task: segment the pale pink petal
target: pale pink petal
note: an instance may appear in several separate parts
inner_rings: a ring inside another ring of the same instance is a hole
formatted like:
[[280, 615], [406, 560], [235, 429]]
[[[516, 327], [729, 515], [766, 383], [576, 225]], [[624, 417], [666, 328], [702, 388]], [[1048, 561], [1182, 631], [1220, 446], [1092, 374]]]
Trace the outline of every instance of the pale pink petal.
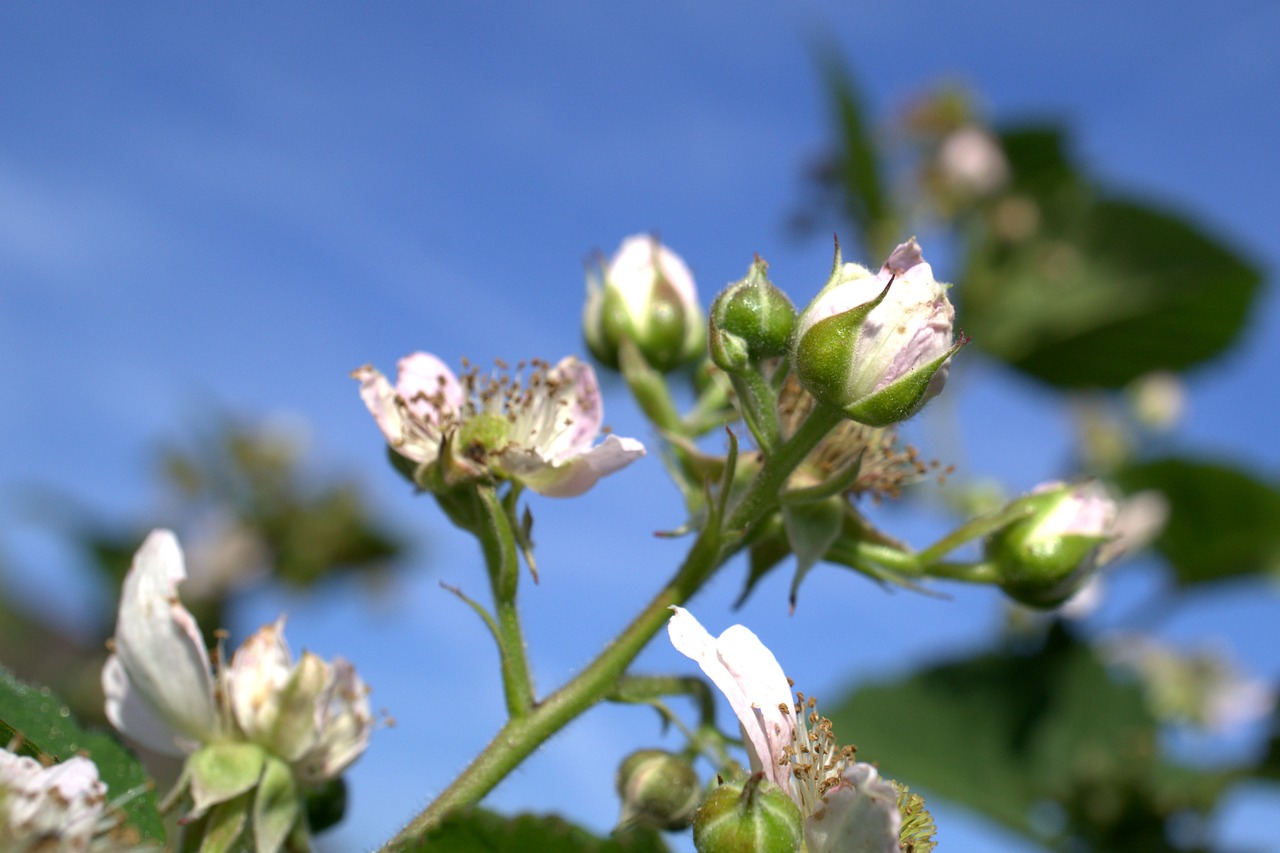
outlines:
[[790, 773], [786, 750], [791, 746], [794, 734], [793, 701], [790, 684], [773, 654], [750, 630], [740, 625], [732, 626], [715, 639], [686, 609], [672, 606], [673, 615], [668, 623], [668, 633], [674, 648], [695, 661], [728, 700], [742, 728], [753, 771], [764, 771], [767, 779], [791, 794]]
[[901, 828], [901, 816], [897, 806], [897, 791], [891, 784], [879, 778], [875, 768], [865, 762], [846, 766], [840, 782], [824, 795], [822, 805], [805, 820], [805, 842], [808, 853], [898, 853]]
[[195, 620], [178, 599], [177, 586], [186, 576], [182, 552], [172, 531], [158, 530], [152, 532], [138, 551], [123, 584], [115, 640], [115, 653], [127, 675], [130, 693], [135, 691], [140, 699], [177, 734], [194, 740], [207, 741], [216, 734], [216, 712], [209, 656]]
[[440, 423], [439, 411], [457, 411], [465, 400], [465, 392], [452, 370], [434, 355], [423, 352], [416, 352], [399, 359], [396, 391], [414, 416], [436, 425]]
[[360, 382], [360, 391], [361, 397], [387, 441], [394, 447], [403, 442], [404, 434], [404, 422], [396, 401], [396, 393], [386, 378], [381, 372], [368, 364], [354, 371], [351, 375]]
[[571, 421], [566, 430], [558, 436], [551, 451], [552, 458], [557, 460], [583, 452], [589, 447], [600, 431], [603, 419], [603, 404], [597, 378], [591, 365], [570, 355], [562, 360], [549, 372], [548, 381], [567, 383], [566, 399], [569, 404], [564, 414], [565, 419]]
[[[883, 268], [891, 275], [901, 275], [923, 263], [923, 257], [921, 248], [914, 237], [897, 246], [886, 261]], [[929, 280], [933, 279], [930, 273]]]
[[584, 453], [561, 463], [554, 463], [542, 457], [535, 449], [515, 448], [504, 452], [500, 458], [501, 468], [510, 477], [520, 481], [539, 494], [550, 497], [574, 497], [587, 491], [602, 477], [619, 470], [645, 454], [645, 448], [639, 440], [608, 435], [602, 443]]

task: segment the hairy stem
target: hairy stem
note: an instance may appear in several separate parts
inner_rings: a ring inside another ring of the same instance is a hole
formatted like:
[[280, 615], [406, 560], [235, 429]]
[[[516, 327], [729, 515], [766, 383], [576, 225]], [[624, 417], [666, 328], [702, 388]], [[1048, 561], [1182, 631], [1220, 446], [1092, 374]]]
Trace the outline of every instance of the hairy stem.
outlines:
[[606, 648], [574, 678], [522, 716], [513, 716], [469, 766], [424, 810], [382, 849], [389, 851], [398, 850], [440, 822], [452, 810], [479, 802], [485, 795], [545, 741], [616, 688], [627, 667], [668, 620], [671, 606], [684, 604], [741, 545], [749, 531], [777, 507], [777, 495], [786, 478], [842, 416], [840, 412], [819, 405], [790, 439], [769, 456], [754, 480], [733, 506], [723, 524], [704, 527], [674, 576]]

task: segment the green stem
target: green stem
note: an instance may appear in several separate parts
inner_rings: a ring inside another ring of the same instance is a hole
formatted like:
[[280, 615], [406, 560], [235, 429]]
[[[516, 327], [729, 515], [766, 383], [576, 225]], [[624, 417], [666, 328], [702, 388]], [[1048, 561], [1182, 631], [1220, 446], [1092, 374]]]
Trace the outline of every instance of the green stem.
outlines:
[[439, 823], [449, 812], [478, 802], [546, 740], [614, 690], [627, 667], [669, 619], [671, 606], [684, 604], [740, 546], [750, 530], [777, 506], [777, 493], [789, 474], [843, 416], [840, 411], [819, 406], [788, 441], [766, 459], [764, 466], [733, 507], [724, 525], [704, 527], [674, 576], [615, 639], [574, 678], [523, 715], [512, 717], [469, 766], [426, 808], [382, 849], [386, 851], [398, 850]]
[[762, 374], [758, 364], [754, 364], [742, 374], [731, 374], [730, 379], [740, 399], [743, 417], [762, 451], [767, 454], [774, 451], [780, 443], [776, 396], [770, 384]]
[[846, 540], [837, 544], [827, 555], [828, 559], [874, 575], [866, 567], [877, 567], [885, 569], [903, 578], [918, 578], [931, 577], [973, 583], [989, 584], [998, 582], [998, 574], [995, 564], [984, 561], [969, 562], [957, 561], [926, 561], [922, 559], [922, 553], [914, 553], [882, 544], [866, 541], [850, 542]]
[[519, 552], [511, 519], [495, 488], [480, 485], [477, 490], [484, 510], [484, 518], [477, 531], [486, 561], [495, 603], [498, 641], [505, 698], [509, 715], [514, 718], [527, 715], [534, 704], [534, 696], [516, 598], [519, 575]]
[[673, 401], [666, 381], [662, 374], [650, 366], [633, 341], [625, 337], [619, 346], [619, 367], [631, 393], [646, 416], [656, 427], [669, 432], [683, 434], [683, 424]]

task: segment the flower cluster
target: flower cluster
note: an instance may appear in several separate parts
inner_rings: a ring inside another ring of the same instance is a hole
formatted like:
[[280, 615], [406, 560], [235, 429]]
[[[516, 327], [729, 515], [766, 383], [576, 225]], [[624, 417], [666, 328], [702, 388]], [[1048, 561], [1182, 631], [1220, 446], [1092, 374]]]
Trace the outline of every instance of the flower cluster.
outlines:
[[829, 721], [817, 715], [815, 701], [798, 693], [794, 702], [790, 683], [771, 651], [749, 629], [736, 624], [714, 638], [687, 610], [674, 606], [667, 633], [676, 649], [696, 662], [728, 700], [741, 726], [752, 770], [786, 793], [798, 808], [803, 822], [803, 839], [809, 853], [897, 853], [902, 824], [896, 787], [880, 778], [875, 767], [855, 760], [852, 747], [841, 747], [835, 739]]
[[393, 387], [382, 373], [367, 364], [351, 374], [359, 381], [362, 398], [393, 450], [417, 466], [419, 484], [436, 491], [469, 479], [492, 477], [515, 480], [546, 496], [565, 497], [583, 494], [601, 477], [618, 470], [644, 454], [644, 446], [635, 439], [607, 435], [602, 443], [595, 444], [603, 422], [603, 406], [595, 373], [590, 366], [570, 356], [553, 365], [540, 361], [517, 365], [516, 374], [486, 375], [471, 367], [458, 377], [436, 356], [418, 351], [399, 360], [397, 384]]
[[[177, 586], [186, 576], [183, 555], [175, 536], [167, 530], [153, 530], [139, 550], [124, 581], [113, 648], [102, 673], [106, 716], [119, 731], [147, 748], [165, 755], [188, 757], [184, 777], [193, 801], [192, 817], [270, 782], [274, 813], [268, 827], [256, 827], [258, 850], [273, 850], [301, 818], [299, 787], [337, 778], [367, 746], [373, 723], [365, 686], [349, 663], [339, 659], [329, 663], [306, 651], [295, 663], [283, 639], [283, 619], [261, 629], [215, 672], [197, 624], [178, 598]], [[262, 817], [262, 806], [255, 806], [255, 821]]]

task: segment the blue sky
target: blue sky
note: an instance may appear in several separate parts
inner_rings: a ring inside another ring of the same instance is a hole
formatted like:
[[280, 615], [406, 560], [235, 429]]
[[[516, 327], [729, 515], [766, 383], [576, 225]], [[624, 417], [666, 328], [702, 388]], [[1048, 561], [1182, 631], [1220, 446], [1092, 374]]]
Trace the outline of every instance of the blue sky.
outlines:
[[[822, 284], [831, 256], [826, 239], [796, 240], [784, 224], [803, 194], [802, 166], [820, 151], [829, 128], [810, 48], [820, 37], [840, 45], [879, 115], [943, 79], [971, 84], [997, 120], [1044, 115], [1070, 120], [1082, 158], [1107, 180], [1194, 213], [1270, 270], [1280, 261], [1276, 221], [1280, 6], [1266, 2], [1170, 3], [807, 3], [302, 4], [209, 6], [33, 4], [0, 8], [0, 364], [0, 430], [11, 448], [0, 470], [0, 545], [14, 582], [68, 620], [92, 593], [75, 585], [69, 554], [23, 515], [18, 486], [40, 481], [128, 519], [158, 509], [145, 469], [150, 443], [186, 428], [211, 407], [305, 417], [314, 460], [333, 470], [357, 468], [394, 521], [427, 537], [430, 557], [391, 600], [257, 596], [241, 630], [289, 609], [292, 643], [352, 658], [400, 725], [381, 733], [352, 776], [352, 811], [334, 850], [385, 839], [497, 730], [500, 700], [491, 650], [472, 614], [436, 586], [439, 579], [483, 591], [477, 551], [385, 468], [382, 445], [346, 373], [366, 361], [387, 369], [414, 348], [480, 361], [578, 353], [583, 258], [633, 233], [656, 229], [693, 267], [705, 302], [761, 253], [777, 282], [803, 302]], [[682, 548], [648, 534], [679, 523], [674, 494], [653, 457], [574, 502], [536, 501], [543, 584], [526, 592], [532, 656], [541, 685], [552, 686], [577, 669], [669, 572]], [[806, 691], [833, 697], [850, 679], [881, 675], [982, 642], [1000, 615], [996, 594], [962, 590], [950, 601], [891, 595], [842, 572], [817, 571], [805, 588], [798, 616], [787, 617], [781, 574], [736, 615], [727, 611], [741, 578], [730, 569], [692, 607], [710, 628], [751, 624]], [[958, 369], [938, 413], [918, 427], [929, 454], [961, 443], [968, 474], [997, 474], [1017, 490], [1063, 472], [1064, 421], [1029, 384], [977, 359]], [[1280, 302], [1269, 292], [1242, 347], [1193, 376], [1190, 414], [1176, 444], [1246, 461], [1270, 478], [1280, 469], [1273, 370], [1280, 361]], [[613, 820], [612, 769], [627, 750], [659, 738], [651, 717], [636, 710], [600, 709], [547, 746], [493, 797], [500, 808], [560, 809], [597, 828]], [[1224, 637], [1254, 673], [1276, 679], [1275, 596], [1224, 593], [1198, 618], [1172, 621], [1174, 638]], [[953, 810], [939, 811], [948, 850], [1016, 848]], [[612, 394], [607, 418], [619, 433], [649, 437], [624, 395]], [[642, 667], [686, 671], [687, 662], [655, 643]], [[938, 528], [900, 514], [887, 523], [920, 542]], [[1227, 816], [1232, 826], [1259, 805], [1242, 796]], [[1154, 575], [1138, 573], [1127, 594], [1140, 595]]]

